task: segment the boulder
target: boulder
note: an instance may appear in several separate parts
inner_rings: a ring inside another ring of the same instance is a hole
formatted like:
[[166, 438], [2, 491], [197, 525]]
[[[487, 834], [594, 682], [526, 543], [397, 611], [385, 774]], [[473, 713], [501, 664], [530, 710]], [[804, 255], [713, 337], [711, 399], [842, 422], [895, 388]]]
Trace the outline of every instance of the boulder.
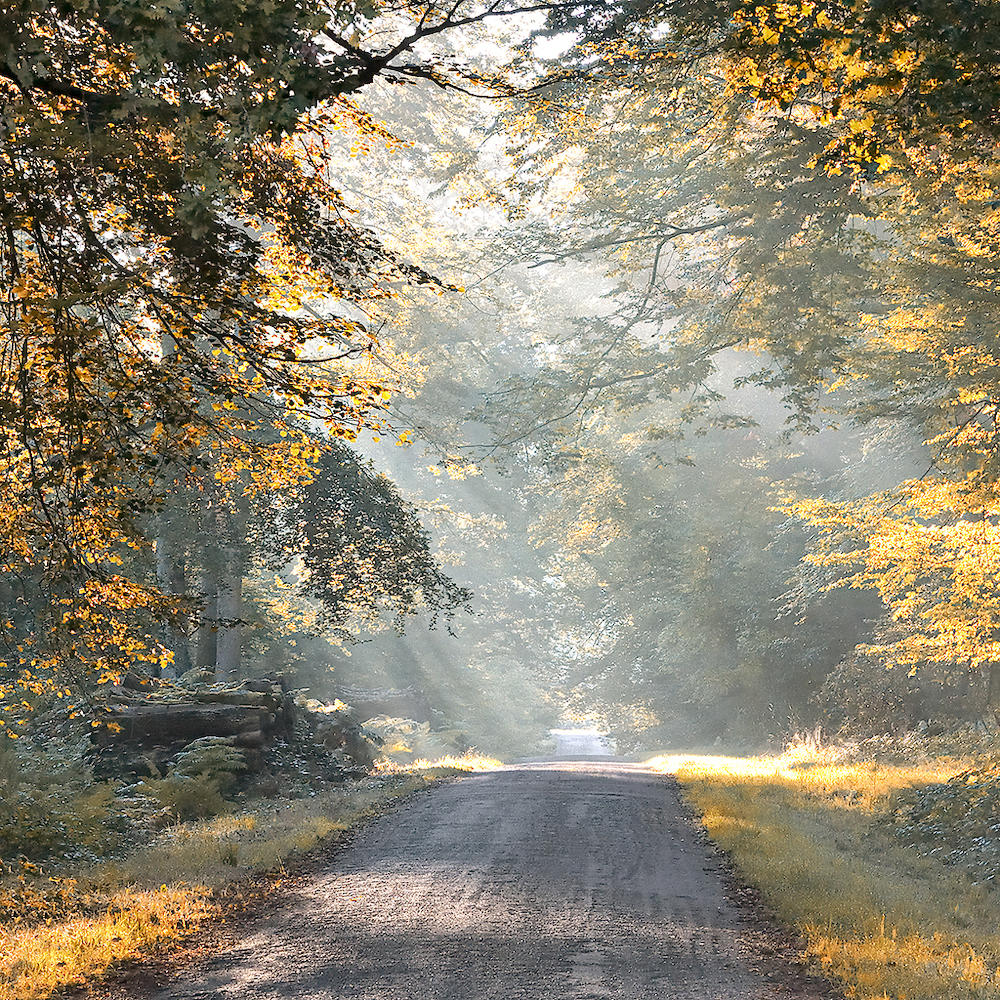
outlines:
[[309, 707], [299, 709], [312, 734], [314, 740], [329, 751], [345, 759], [348, 766], [364, 771], [370, 769], [376, 758], [381, 741], [366, 730], [356, 713], [342, 703], [332, 706], [323, 706], [315, 702], [308, 702]]

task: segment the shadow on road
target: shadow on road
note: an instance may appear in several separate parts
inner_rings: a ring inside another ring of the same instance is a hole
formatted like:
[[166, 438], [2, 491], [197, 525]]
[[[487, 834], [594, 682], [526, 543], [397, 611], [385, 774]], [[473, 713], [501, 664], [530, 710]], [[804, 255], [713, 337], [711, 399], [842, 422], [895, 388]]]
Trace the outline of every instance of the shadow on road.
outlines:
[[784, 960], [771, 972], [758, 929], [728, 895], [719, 858], [710, 851], [679, 800], [674, 782], [637, 764], [624, 763], [605, 754], [511, 766], [436, 787], [376, 821], [349, 847], [336, 853], [265, 920], [245, 930], [231, 946], [152, 994], [158, 1000], [623, 1000], [808, 1000], [832, 995], [805, 979], [795, 964]]

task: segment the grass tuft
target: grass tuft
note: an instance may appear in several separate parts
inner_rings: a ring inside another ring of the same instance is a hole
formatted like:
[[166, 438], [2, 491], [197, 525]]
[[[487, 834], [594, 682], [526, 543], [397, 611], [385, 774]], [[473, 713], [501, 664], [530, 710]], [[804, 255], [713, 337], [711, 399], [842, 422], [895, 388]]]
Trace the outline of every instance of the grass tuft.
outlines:
[[24, 924], [0, 927], [0, 997], [4, 1000], [35, 1000], [69, 986], [86, 984], [113, 965], [141, 955], [157, 944], [180, 939], [196, 930], [215, 910], [206, 887], [177, 884], [150, 890], [132, 889], [109, 896], [104, 913], [84, 915], [40, 925]]
[[473, 750], [460, 755], [446, 755], [431, 759], [421, 758], [405, 762], [401, 762], [388, 757], [382, 757], [375, 763], [375, 772], [381, 774], [406, 774], [415, 771], [440, 777], [465, 773], [494, 771], [504, 766], [500, 760], [480, 754]]

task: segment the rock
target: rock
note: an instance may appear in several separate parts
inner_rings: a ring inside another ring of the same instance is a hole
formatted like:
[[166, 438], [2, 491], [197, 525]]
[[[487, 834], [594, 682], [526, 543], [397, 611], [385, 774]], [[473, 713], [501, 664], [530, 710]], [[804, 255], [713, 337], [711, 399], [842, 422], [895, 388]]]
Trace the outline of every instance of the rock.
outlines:
[[181, 674], [177, 679], [178, 684], [187, 687], [196, 687], [202, 685], [208, 685], [213, 683], [215, 679], [214, 672], [201, 667], [195, 667]]
[[94, 771], [102, 778], [128, 778], [130, 782], [165, 774], [198, 742], [224, 740], [241, 753], [247, 765], [239, 784], [250, 787], [256, 776], [274, 775], [284, 793], [364, 776], [373, 764], [380, 741], [367, 732], [355, 713], [340, 701], [333, 706], [311, 701], [311, 709], [298, 708], [282, 677], [258, 678], [232, 685], [199, 683], [200, 671], [190, 671], [182, 678], [183, 686], [165, 684], [110, 704], [103, 714], [103, 724], [92, 731]]
[[255, 730], [247, 732], [241, 732], [234, 737], [234, 742], [236, 746], [247, 748], [260, 748], [264, 747], [267, 741], [267, 736], [265, 732], [261, 730]]
[[324, 711], [305, 710], [302, 714], [313, 733], [315, 741], [332, 753], [338, 752], [350, 761], [350, 767], [367, 771], [373, 765], [378, 749], [378, 743], [367, 734], [358, 716], [348, 708], [337, 707]]
[[143, 692], [144, 698], [120, 696], [105, 709], [101, 724], [91, 732], [95, 766], [103, 776], [145, 777], [171, 763], [188, 743], [204, 738], [232, 738], [235, 745], [246, 751], [250, 768], [265, 766], [261, 752], [273, 739], [289, 737], [295, 717], [294, 701], [281, 677], [258, 678], [239, 685], [199, 684], [206, 671], [192, 670], [182, 677], [183, 686], [162, 685]]

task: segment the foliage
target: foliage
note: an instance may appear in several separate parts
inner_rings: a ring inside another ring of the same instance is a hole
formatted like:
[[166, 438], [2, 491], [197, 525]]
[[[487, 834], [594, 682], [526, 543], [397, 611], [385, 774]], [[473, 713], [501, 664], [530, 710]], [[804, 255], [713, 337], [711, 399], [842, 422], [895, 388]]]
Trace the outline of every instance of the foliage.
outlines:
[[[964, 665], [920, 663], [914, 671], [888, 668], [882, 658], [864, 649], [855, 649], [829, 672], [815, 698], [828, 725], [843, 737], [853, 738], [921, 731], [924, 735], [977, 720], [982, 714], [987, 692], [981, 679]], [[888, 636], [885, 629], [877, 629], [875, 634], [880, 643]]]
[[473, 750], [468, 750], [461, 754], [447, 754], [433, 758], [416, 758], [405, 761], [394, 760], [387, 757], [376, 762], [375, 772], [380, 775], [407, 774], [415, 771], [430, 777], [443, 777], [454, 776], [472, 772], [486, 772], [496, 770], [504, 766], [501, 760], [478, 753]]
[[[652, 463], [707, 461], [697, 436], [724, 442], [723, 432], [782, 434], [757, 406], [740, 406], [752, 386], [788, 408], [784, 436], [853, 424], [882, 443], [882, 473], [820, 477], [792, 466], [788, 480], [763, 474], [788, 497], [782, 509], [820, 537], [802, 569], [789, 549], [773, 561], [790, 582], [794, 613], [827, 602], [828, 586], [840, 582], [864, 593], [842, 605], [855, 640], [844, 648], [831, 628], [813, 645], [821, 660], [788, 650], [774, 675], [817, 683], [861, 639], [859, 654], [942, 678], [991, 671], [998, 658], [994, 554], [997, 495], [995, 254], [997, 225], [994, 107], [996, 11], [976, 2], [896, 11], [877, 4], [619, 5], [559, 11], [522, 48], [525, 71], [538, 73], [545, 100], [511, 109], [497, 124], [510, 156], [506, 189], [497, 202], [507, 217], [496, 229], [498, 267], [513, 258], [552, 276], [566, 270], [593, 293], [537, 346], [533, 363], [513, 367], [474, 413], [493, 430], [490, 446], [580, 480], [610, 497], [622, 480], [621, 443], [646, 448]], [[588, 516], [552, 516], [548, 540], [569, 526], [587, 528], [595, 551], [623, 548], [614, 534], [634, 518], [632, 501], [619, 514], [578, 487], [575, 505]], [[645, 652], [656, 618], [589, 615], [605, 603], [583, 589], [577, 604], [602, 638], [630, 628]], [[676, 683], [657, 678], [662, 664], [655, 653], [627, 677], [642, 711]], [[747, 674], [746, 697], [757, 698], [770, 662], [737, 645], [732, 660]], [[889, 643], [863, 633], [881, 618], [876, 594], [897, 626]], [[546, 67], [533, 42], [565, 34], [566, 46]], [[700, 588], [691, 585], [677, 603], [697, 622]], [[777, 600], [747, 602], [770, 630]], [[988, 714], [998, 704], [1000, 681], [992, 681], [984, 704]], [[766, 696], [747, 711], [758, 723], [773, 701]], [[736, 550], [732, 561], [752, 572], [754, 556]], [[729, 527], [734, 508], [706, 521]], [[632, 668], [622, 663], [604, 698]], [[492, 202], [486, 184], [478, 188], [478, 207]], [[739, 621], [740, 605], [722, 620]], [[598, 563], [591, 581], [607, 578]]]
[[[348, 104], [337, 102], [301, 119], [302, 105], [268, 96], [280, 72], [308, 92], [306, 64], [275, 55], [301, 45], [314, 22], [290, 5], [275, 19], [261, 9], [240, 20], [241, 39], [216, 20], [223, 12], [204, 6], [197, 42], [179, 22], [150, 23], [139, 9], [114, 17], [99, 4], [84, 10], [39, 9], [20, 25], [22, 63], [7, 66], [2, 85], [9, 133], [5, 148], [4, 284], [11, 292], [4, 324], [4, 571], [34, 595], [14, 627], [19, 646], [10, 658], [28, 689], [43, 685], [66, 656], [105, 677], [134, 661], [159, 661], [151, 623], [165, 610], [163, 599], [134, 572], [135, 554], [148, 545], [138, 518], [161, 502], [171, 483], [210, 463], [209, 477], [224, 489], [244, 467], [259, 481], [303, 478], [315, 446], [287, 424], [287, 414], [309, 401], [313, 414], [344, 434], [381, 400], [382, 387], [352, 375], [334, 359], [323, 372], [316, 362], [363, 353], [366, 336], [359, 324], [336, 315], [322, 321], [293, 315], [297, 301], [323, 295], [362, 302], [372, 281], [406, 276], [370, 238], [344, 221], [342, 199], [306, 163], [324, 128], [339, 123], [374, 136]], [[253, 431], [277, 420], [286, 434], [277, 443], [257, 449]]]
[[192, 5], [151, 9], [96, 0], [80, 5], [19, 4], [0, 11], [0, 89], [5, 139], [0, 162], [6, 199], [0, 218], [0, 283], [5, 291], [0, 348], [2, 600], [7, 647], [0, 673], [9, 717], [39, 698], [122, 676], [130, 667], [169, 668], [175, 640], [164, 643], [163, 622], [179, 629], [203, 608], [152, 579], [148, 566], [155, 537], [160, 558], [166, 536], [152, 524], [176, 494], [200, 494], [205, 518], [225, 523], [247, 496], [307, 482], [330, 439], [354, 438], [362, 426], [381, 425], [389, 394], [366, 313], [407, 286], [445, 287], [363, 227], [325, 166], [330, 146], [358, 151], [402, 144], [350, 97], [377, 79], [430, 80], [446, 88], [478, 79], [468, 64], [461, 70], [434, 45], [439, 38], [542, 4], [460, 2], [447, 10], [421, 3]]
[[246, 768], [244, 753], [235, 746], [233, 738], [227, 737], [202, 737], [191, 742], [180, 752], [170, 769], [170, 773], [182, 777], [206, 776], [212, 778], [219, 786], [221, 790], [227, 790], [231, 788], [238, 773]]
[[40, 924], [9, 924], [0, 929], [0, 1000], [41, 1000], [68, 986], [84, 986], [116, 964], [136, 958], [166, 942], [179, 940], [194, 932], [215, 911], [204, 889], [184, 885], [168, 886], [161, 884], [158, 888], [124, 891], [106, 895], [98, 912], [88, 912], [89, 905], [68, 918], [55, 918]]
[[1000, 831], [1000, 763], [994, 758], [962, 771], [945, 782], [916, 787], [898, 797], [894, 818], [894, 831], [902, 843], [927, 856], [968, 871], [976, 881], [990, 883], [995, 878], [998, 865], [998, 847]]
[[[158, 947], [187, 937], [206, 921], [226, 914], [219, 900], [227, 900], [237, 907], [251, 894], [260, 893], [263, 873], [278, 873], [264, 884], [264, 892], [280, 884], [285, 861], [336, 837], [398, 800], [437, 779], [434, 773], [411, 772], [287, 802], [281, 810], [268, 803], [238, 814], [177, 824], [150, 837], [135, 852], [111, 862], [74, 869], [73, 876], [54, 876], [46, 869], [24, 863], [0, 874], [0, 1000], [41, 1000], [69, 986], [92, 984], [119, 963], [145, 956]], [[460, 766], [445, 772], [452, 777], [467, 769]], [[222, 890], [211, 900], [211, 890]]]
[[382, 715], [365, 720], [365, 728], [377, 735], [381, 742], [380, 753], [393, 760], [405, 762], [423, 758], [440, 757], [465, 749], [461, 744], [461, 731], [432, 731], [430, 722], [419, 722], [415, 720]]
[[140, 784], [140, 791], [154, 798], [177, 819], [188, 820], [214, 816], [230, 807], [223, 794], [232, 790], [237, 776], [246, 766], [244, 755], [234, 744], [233, 737], [208, 737], [198, 738], [185, 746], [163, 777], [147, 779]]
[[[542, 36], [570, 30], [577, 33], [575, 51], [562, 58], [570, 63], [597, 54], [603, 59], [605, 77], [617, 84], [634, 72], [652, 80], [665, 77], [674, 84], [673, 97], [683, 99], [685, 83], [718, 72], [727, 96], [770, 115], [814, 119], [829, 129], [830, 135], [822, 162], [829, 169], [887, 170], [890, 152], [918, 157], [928, 146], [947, 146], [949, 140], [967, 141], [969, 133], [989, 137], [996, 131], [997, 59], [995, 43], [1000, 26], [995, 8], [978, 0], [944, 5], [925, 3], [903, 9], [878, 3], [802, 2], [749, 3], [734, 0], [709, 7], [696, 4], [660, 3], [639, 6], [611, 3], [594, 9], [570, 6], [551, 17], [539, 32]], [[550, 74], [557, 84], [569, 76], [564, 69]]]
[[995, 585], [996, 527], [990, 522], [992, 506], [970, 496], [966, 487], [941, 480], [905, 483], [888, 495], [878, 494], [856, 503], [838, 503], [820, 499], [795, 502], [788, 508], [823, 531], [808, 559], [816, 563], [846, 569], [841, 585], [877, 589], [899, 627], [897, 641], [870, 646], [890, 663], [914, 669], [922, 662], [964, 664], [974, 669], [990, 666], [1000, 658], [1000, 648], [995, 637], [1000, 627], [1000, 605]]
[[[0, 74], [7, 129], [2, 280], [10, 290], [4, 320], [0, 594], [9, 649], [0, 673], [10, 723], [39, 700], [59, 696], [81, 712], [79, 690], [137, 664], [147, 674], [223, 663], [194, 646], [245, 630], [248, 666], [277, 662], [322, 685], [334, 664], [343, 678], [416, 688], [439, 712], [434, 727], [463, 726], [470, 740], [541, 732], [564, 705], [604, 709], [626, 739], [763, 738], [822, 720], [880, 729], [992, 713], [1000, 704], [997, 580], [997, 316], [996, 11], [981, 2], [893, 9], [877, 4], [461, 3], [447, 9], [421, 4], [274, 5], [239, 16], [197, 4], [181, 16], [88, 5], [7, 18], [13, 40]], [[434, 637], [408, 647], [385, 634], [351, 658], [341, 643], [417, 615], [455, 627], [472, 581], [484, 590], [458, 650]], [[392, 420], [419, 434], [429, 466], [402, 447], [392, 459], [357, 437]], [[520, 85], [532, 92], [502, 105], [459, 93], [509, 95]], [[243, 607], [220, 604], [245, 583]], [[361, 457], [375, 451], [391, 482]]]
[[450, 621], [457, 609], [470, 603], [472, 592], [452, 582], [431, 553], [429, 534], [422, 524], [415, 507], [404, 499], [387, 476], [378, 474], [346, 446], [333, 446], [322, 455], [314, 475], [280, 523], [279, 530], [263, 541], [264, 552], [280, 544], [279, 554], [293, 552], [300, 554], [301, 590], [324, 609], [317, 627], [335, 630], [352, 613], [371, 619], [386, 611], [395, 613], [397, 628], [419, 608], [429, 609], [432, 626], [442, 614]]
[[82, 768], [70, 763], [60, 762], [36, 750], [27, 757], [8, 742], [6, 746], [0, 743], [0, 858], [41, 858], [60, 853], [67, 857], [92, 854], [115, 839], [118, 822], [115, 805], [115, 787], [109, 783], [91, 784]]

